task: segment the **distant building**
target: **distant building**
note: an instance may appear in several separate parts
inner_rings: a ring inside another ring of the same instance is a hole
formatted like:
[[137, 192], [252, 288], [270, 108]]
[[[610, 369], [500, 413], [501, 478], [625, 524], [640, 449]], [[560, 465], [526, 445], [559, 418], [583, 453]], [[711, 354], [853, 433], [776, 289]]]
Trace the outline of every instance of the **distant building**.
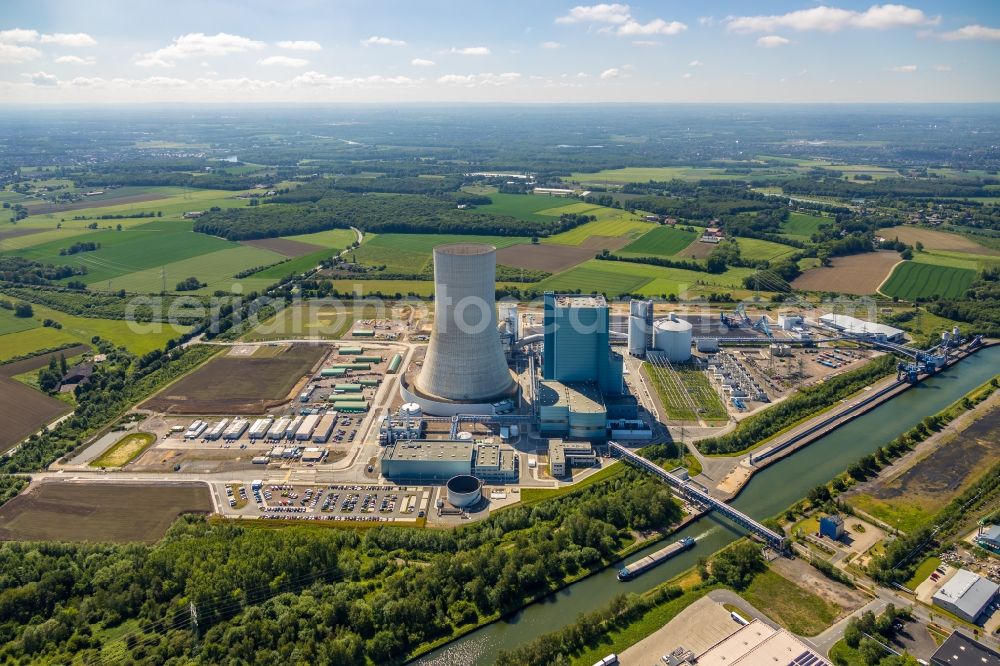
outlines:
[[961, 632], [955, 631], [948, 638], [937, 650], [931, 658], [930, 663], [934, 666], [1000, 666], [1000, 654], [969, 636]]
[[589, 442], [571, 441], [565, 441], [561, 439], [550, 439], [549, 444], [549, 463], [551, 476], [558, 478], [565, 476], [572, 467], [588, 467], [596, 464], [597, 459], [592, 446]]
[[203, 211], [191, 211], [183, 213], [183, 219], [193, 219], [198, 218], [204, 215], [206, 213]]
[[837, 541], [844, 535], [844, 523], [843, 519], [840, 515], [835, 514], [827, 516], [822, 516], [819, 522], [821, 535]]
[[534, 194], [547, 195], [551, 196], [564, 197], [572, 196], [576, 191], [572, 189], [540, 187], [536, 187], [532, 189]]
[[1000, 586], [986, 578], [968, 570], [960, 569], [932, 597], [933, 604], [946, 610], [971, 623], [975, 623], [997, 596]]
[[644, 216], [644, 220], [648, 222], [653, 222], [658, 223], [661, 221], [661, 217], [659, 215], [652, 214]]
[[890, 342], [904, 342], [905, 333], [903, 330], [886, 325], [872, 322], [845, 315], [829, 313], [819, 317], [819, 324], [841, 332], [856, 335], [870, 335], [881, 337]]
[[1000, 525], [995, 525], [986, 528], [977, 535], [976, 541], [980, 546], [1000, 553]]
[[72, 392], [79, 386], [89, 382], [94, 370], [94, 363], [82, 363], [70, 369], [61, 379], [59, 388], [60, 392]]

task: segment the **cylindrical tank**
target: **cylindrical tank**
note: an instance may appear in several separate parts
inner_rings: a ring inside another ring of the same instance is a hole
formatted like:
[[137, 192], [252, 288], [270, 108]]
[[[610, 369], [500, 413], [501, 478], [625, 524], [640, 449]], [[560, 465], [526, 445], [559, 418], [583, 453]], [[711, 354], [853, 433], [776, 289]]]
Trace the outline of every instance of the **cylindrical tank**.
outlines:
[[645, 355], [647, 347], [647, 324], [645, 318], [641, 316], [630, 315], [629, 319], [628, 330], [628, 338], [627, 342], [629, 355], [641, 357]]
[[672, 313], [667, 318], [656, 321], [654, 325], [654, 345], [655, 349], [662, 352], [670, 362], [680, 363], [688, 361], [691, 355], [692, 329], [692, 324], [685, 320], [677, 318], [676, 314]]
[[960, 329], [958, 326], [954, 326], [956, 327], [953, 327], [952, 335], [953, 339], [960, 339]]
[[399, 416], [403, 418], [419, 418], [421, 415], [421, 408], [416, 402], [406, 402], [399, 409]]
[[448, 502], [454, 506], [460, 508], [468, 507], [477, 504], [481, 497], [481, 483], [479, 479], [470, 475], [458, 475], [450, 479], [447, 483], [447, 488]]
[[514, 388], [514, 382], [506, 363], [497, 329], [495, 297], [496, 248], [487, 244], [459, 243], [434, 247], [435, 315], [434, 326], [421, 371], [414, 384], [417, 391], [431, 398], [467, 402], [488, 402], [510, 393]]

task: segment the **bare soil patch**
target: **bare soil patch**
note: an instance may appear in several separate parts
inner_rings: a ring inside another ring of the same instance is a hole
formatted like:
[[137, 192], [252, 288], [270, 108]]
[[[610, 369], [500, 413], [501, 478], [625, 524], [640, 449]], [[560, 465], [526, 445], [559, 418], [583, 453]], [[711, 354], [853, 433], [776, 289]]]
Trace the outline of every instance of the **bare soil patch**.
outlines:
[[38, 233], [49, 230], [45, 228], [32, 228], [28, 227], [16, 228], [9, 228], [11, 229], [0, 230], [0, 241], [11, 238], [14, 238]]
[[891, 252], [871, 252], [831, 259], [831, 266], [811, 269], [806, 271], [792, 282], [793, 287], [798, 290], [835, 292], [859, 295], [874, 294], [893, 268], [900, 260], [898, 253]]
[[281, 238], [263, 239], [242, 241], [242, 244], [249, 246], [272, 251], [287, 257], [297, 257], [306, 255], [324, 249], [322, 246]]
[[594, 258], [596, 251], [582, 246], [547, 244], [532, 245], [520, 244], [497, 250], [497, 263], [502, 265], [529, 270], [539, 270], [553, 273], [557, 273], [568, 269], [590, 259]]
[[919, 241], [927, 250], [939, 250], [965, 252], [983, 255], [1000, 255], [1000, 252], [979, 244], [961, 235], [929, 229], [907, 225], [880, 229], [878, 234], [887, 239], [896, 239], [913, 246]]
[[17, 361], [0, 365], [0, 376], [10, 377], [34, 370], [40, 369], [48, 365], [50, 357], [58, 360], [60, 355], [64, 355], [67, 359], [92, 351], [89, 345], [81, 344], [62, 350], [40, 355]]
[[208, 487], [200, 483], [121, 484], [99, 482], [87, 483], [64, 481], [44, 481], [0, 507], [0, 540], [45, 541], [140, 542], [152, 543], [162, 537], [172, 522], [183, 513], [209, 513], [213, 509]]
[[326, 354], [324, 347], [308, 345], [291, 345], [272, 357], [244, 356], [223, 356], [215, 358], [144, 403], [141, 407], [155, 411], [179, 414], [256, 414], [288, 401], [296, 386]]
[[6, 452], [23, 439], [70, 410], [70, 406], [8, 377], [0, 376], [0, 453]]
[[840, 617], [861, 607], [868, 601], [865, 595], [858, 591], [836, 582], [828, 578], [806, 561], [800, 558], [790, 559], [780, 558], [770, 564], [774, 570], [796, 585], [817, 595], [828, 602], [841, 608]]
[[104, 198], [99, 200], [91, 199], [65, 204], [24, 204], [32, 215], [45, 214], [92, 208], [135, 203], [141, 203], [169, 198], [167, 195], [150, 193], [150, 194], [131, 195], [113, 198]]
[[703, 259], [707, 258], [718, 245], [714, 243], [708, 243], [695, 240], [682, 250], [674, 255], [677, 258]]

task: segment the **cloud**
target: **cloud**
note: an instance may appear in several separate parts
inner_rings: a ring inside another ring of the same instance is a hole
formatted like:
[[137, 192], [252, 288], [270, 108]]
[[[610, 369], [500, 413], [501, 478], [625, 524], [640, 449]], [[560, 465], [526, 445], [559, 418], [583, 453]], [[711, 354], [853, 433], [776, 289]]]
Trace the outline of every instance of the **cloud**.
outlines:
[[976, 24], [968, 25], [956, 30], [942, 34], [941, 39], [948, 41], [981, 40], [996, 41], [1000, 40], [1000, 28], [994, 28]]
[[452, 47], [448, 53], [455, 54], [473, 56], [489, 56], [492, 52], [488, 47], [482, 46], [478, 46], [474, 47], [468, 47], [460, 48]]
[[777, 48], [789, 44], [791, 41], [778, 35], [761, 36], [756, 42], [756, 46], [763, 48]]
[[382, 36], [374, 36], [374, 35], [360, 42], [364, 47], [375, 46], [389, 46], [400, 47], [407, 46], [405, 41]]
[[32, 84], [36, 86], [47, 87], [54, 87], [59, 85], [59, 81], [57, 77], [41, 71], [29, 74], [23, 74], [22, 76], [29, 78]]
[[579, 23], [597, 23], [624, 24], [631, 18], [630, 5], [622, 4], [612, 4], [602, 3], [597, 5], [585, 6], [576, 6], [571, 9], [568, 14], [557, 18], [556, 23], [568, 24]]
[[61, 64], [90, 65], [95, 64], [96, 60], [94, 57], [90, 56], [84, 57], [73, 55], [66, 55], [55, 58], [54, 62]]
[[191, 33], [175, 38], [172, 44], [158, 50], [144, 54], [137, 58], [135, 64], [141, 66], [150, 66], [171, 67], [179, 60], [192, 57], [217, 56], [262, 49], [266, 44], [244, 37], [221, 32], [214, 35], [206, 35], [202, 33]]
[[686, 24], [676, 21], [672, 21], [668, 22], [658, 18], [644, 24], [631, 20], [627, 21], [617, 29], [616, 34], [623, 36], [650, 35], [676, 35], [688, 29]]
[[277, 55], [264, 58], [257, 61], [257, 64], [267, 66], [301, 67], [308, 65], [309, 61], [306, 59]]
[[682, 79], [687, 80], [693, 78], [693, 74], [689, 72], [685, 72], [681, 77]]
[[517, 82], [521, 78], [521, 74], [516, 72], [507, 72], [502, 74], [488, 73], [484, 73], [464, 75], [460, 75], [452, 74], [439, 77], [436, 81], [439, 84], [446, 85], [470, 87], [497, 86], [502, 86]]
[[558, 49], [562, 47], [561, 43], [554, 41], [547, 41], [540, 44], [541, 48], [546, 49]]
[[948, 72], [952, 71], [952, 67], [949, 65], [939, 64], [934, 66], [934, 70], [938, 72]]
[[412, 58], [410, 65], [418, 67], [430, 67], [436, 65], [435, 61], [429, 59], [421, 58]]
[[699, 60], [696, 59], [689, 62], [689, 66], [694, 67], [698, 67], [703, 66], [703, 63]]
[[0, 31], [0, 42], [9, 44], [12, 43], [25, 43], [34, 42], [38, 40], [40, 36], [36, 30], [18, 28]]
[[68, 47], [87, 47], [97, 45], [97, 41], [92, 37], [85, 33], [55, 33], [53, 34], [42, 34], [39, 41], [43, 44], [53, 44]]
[[40, 57], [41, 53], [36, 49], [26, 46], [19, 46], [11, 44], [0, 43], [0, 64], [20, 64]]
[[323, 47], [317, 41], [301, 40], [296, 40], [292, 41], [280, 41], [275, 44], [280, 48], [289, 50], [306, 51], [321, 51]]
[[910, 73], [918, 71], [918, 65], [909, 65], [893, 66], [889, 71], [900, 73]]
[[654, 47], [662, 45], [662, 42], [655, 40], [633, 40], [632, 43], [633, 45], [645, 47]]
[[105, 85], [106, 81], [102, 78], [98, 77], [76, 77], [68, 82], [68, 85], [75, 87], [95, 87]]
[[618, 68], [610, 68], [605, 70], [600, 74], [599, 78], [602, 80], [609, 80], [621, 77], [621, 70]]
[[941, 18], [927, 16], [922, 10], [896, 4], [873, 5], [863, 12], [834, 7], [820, 6], [779, 15], [765, 15], [730, 17], [726, 22], [727, 30], [735, 33], [772, 32], [783, 29], [802, 31], [816, 30], [826, 32], [836, 32], [847, 28], [868, 29], [885, 29], [901, 27], [912, 27], [937, 24]]
[[401, 76], [387, 77], [379, 75], [373, 75], [365, 77], [353, 77], [331, 76], [313, 71], [309, 71], [297, 76], [289, 82], [289, 86], [296, 87], [352, 88], [374, 88], [397, 87], [408, 87], [417, 85], [425, 80]]

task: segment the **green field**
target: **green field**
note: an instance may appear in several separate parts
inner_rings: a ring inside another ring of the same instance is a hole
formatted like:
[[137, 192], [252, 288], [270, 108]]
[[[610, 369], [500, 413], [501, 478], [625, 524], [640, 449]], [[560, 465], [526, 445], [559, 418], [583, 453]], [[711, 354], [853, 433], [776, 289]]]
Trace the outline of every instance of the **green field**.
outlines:
[[735, 295], [743, 294], [742, 279], [754, 271], [748, 268], [733, 268], [720, 275], [674, 268], [667, 268], [637, 263], [590, 260], [571, 269], [545, 279], [534, 286], [539, 291], [549, 290], [573, 292], [579, 290], [583, 293], [599, 292], [609, 296], [616, 296], [623, 293], [637, 293], [648, 296], [692, 294], [706, 294], [716, 292], [729, 292]]
[[801, 636], [815, 636], [832, 624], [839, 611], [837, 607], [811, 592], [798, 586], [770, 569], [757, 576], [741, 596], [773, 620], [793, 632]]
[[638, 239], [621, 249], [617, 254], [641, 256], [672, 256], [684, 249], [697, 238], [697, 233], [669, 227], [658, 227], [648, 232]]
[[599, 208], [588, 214], [597, 214], [598, 220], [586, 223], [564, 232], [546, 238], [541, 242], [569, 245], [579, 245], [585, 242], [593, 236], [610, 237], [614, 238], [625, 237], [635, 240], [656, 227], [655, 223], [646, 222], [633, 214], [621, 212], [614, 209]]
[[352, 258], [359, 263], [377, 266], [386, 265], [385, 273], [418, 274], [430, 270], [433, 248], [440, 245], [463, 242], [474, 243], [488, 243], [500, 248], [531, 241], [529, 237], [432, 234], [404, 234], [391, 233], [367, 236], [363, 245], [356, 250], [344, 256], [348, 259]]
[[12, 358], [29, 354], [39, 349], [57, 347], [65, 343], [77, 342], [77, 338], [73, 335], [64, 331], [46, 327], [13, 333], [0, 336], [0, 363]]
[[89, 463], [90, 467], [122, 467], [134, 460], [157, 439], [153, 433], [132, 433], [124, 436], [101, 454], [100, 456]]
[[401, 297], [405, 297], [411, 293], [419, 297], [429, 297], [433, 292], [433, 281], [429, 280], [332, 280], [332, 286], [340, 295], [352, 294], [358, 296], [368, 296], [378, 292], [386, 295], [393, 296], [398, 293]]
[[[174, 291], [177, 283], [189, 277], [195, 277], [209, 286], [192, 293], [211, 293], [217, 290], [229, 290], [237, 283], [242, 285], [244, 293], [254, 289], [271, 284], [276, 280], [254, 276], [238, 280], [232, 276], [249, 267], [272, 264], [283, 259], [282, 255], [258, 248], [233, 244], [232, 247], [155, 267], [121, 275], [111, 280], [111, 289], [125, 289], [130, 292], [143, 293], [160, 293], [165, 276], [166, 291]], [[100, 289], [108, 286], [106, 281], [93, 283], [93, 288]], [[84, 278], [91, 285], [89, 275]]]
[[309, 254], [294, 258], [253, 274], [251, 278], [276, 282], [291, 274], [300, 274], [319, 266], [321, 261], [329, 259], [339, 252], [341, 248], [327, 248]]
[[[547, 211], [561, 206], [561, 202], [567, 203], [565, 199], [543, 195], [529, 194], [525, 195], [490, 192], [486, 195], [492, 199], [493, 203], [488, 205], [478, 206], [475, 210], [514, 217], [521, 220], [538, 222], [550, 221], [553, 216], [551, 212], [539, 215], [539, 211]], [[574, 199], [567, 202], [569, 203], [579, 203]], [[559, 213], [554, 216], [558, 217]]]
[[825, 224], [832, 224], [833, 220], [816, 215], [795, 212], [791, 212], [787, 221], [782, 224], [782, 229], [784, 233], [790, 236], [802, 237], [804, 239], [808, 239], [819, 230], [820, 225]]
[[596, 183], [623, 184], [635, 182], [682, 180], [720, 179], [725, 180], [742, 178], [738, 175], [726, 174], [723, 169], [711, 168], [679, 167], [630, 167], [618, 169], [611, 169], [588, 173], [572, 173], [569, 180], [582, 183]]
[[786, 256], [790, 255], [798, 251], [796, 248], [786, 245], [769, 241], [751, 238], [738, 238], [737, 241], [740, 248], [741, 256], [745, 259], [756, 261], [771, 261]]
[[918, 566], [910, 580], [905, 583], [906, 587], [914, 591], [918, 585], [928, 578], [941, 563], [940, 557], [931, 556], [926, 559]]
[[[317, 245], [324, 247], [343, 249], [347, 247], [356, 240], [356, 235], [354, 231], [350, 229], [332, 229], [314, 233], [283, 237], [290, 240]], [[365, 239], [369, 238], [366, 234]]]
[[965, 292], [975, 277], [975, 271], [964, 268], [959, 268], [906, 261], [897, 266], [880, 291], [888, 296], [911, 300], [935, 296], [943, 298], [957, 298]]
[[13, 333], [30, 330], [39, 327], [40, 323], [36, 319], [29, 317], [16, 317], [12, 310], [0, 309], [0, 336]]
[[979, 271], [992, 267], [1000, 265], [1000, 256], [980, 254], [951, 250], [926, 250], [914, 253], [913, 262]]

